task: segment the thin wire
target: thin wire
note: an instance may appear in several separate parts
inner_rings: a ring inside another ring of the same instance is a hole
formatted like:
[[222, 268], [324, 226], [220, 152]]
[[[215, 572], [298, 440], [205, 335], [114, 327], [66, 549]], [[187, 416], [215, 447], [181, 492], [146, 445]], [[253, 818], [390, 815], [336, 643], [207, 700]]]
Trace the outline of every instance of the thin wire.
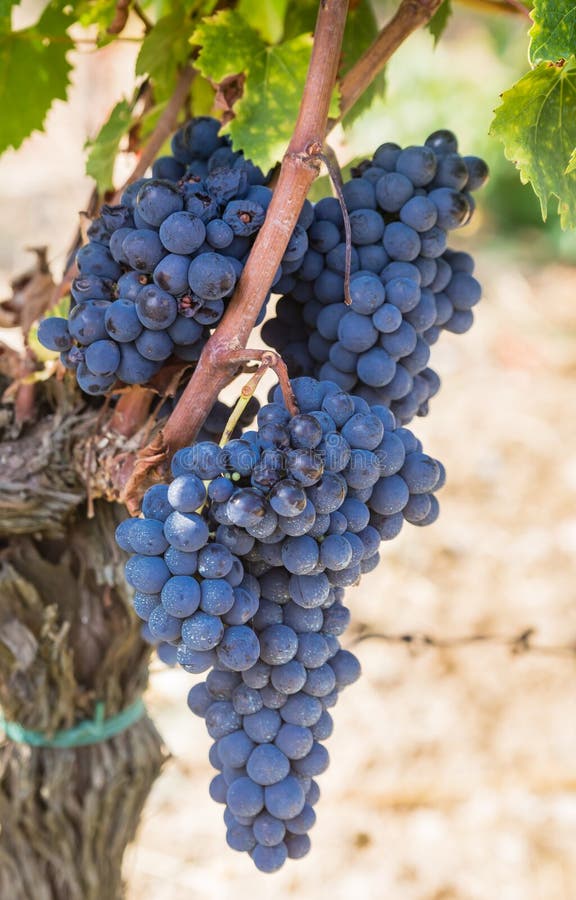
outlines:
[[512, 636], [484, 633], [464, 635], [451, 638], [437, 637], [424, 632], [406, 633], [401, 634], [374, 632], [365, 632], [357, 636], [351, 643], [352, 647], [367, 640], [379, 640], [396, 644], [403, 644], [414, 649], [456, 649], [476, 644], [481, 644], [508, 647], [512, 653], [518, 654], [531, 653], [549, 656], [576, 656], [576, 640], [568, 644], [541, 644], [533, 642], [537, 631], [532, 628], [525, 628], [517, 634]]

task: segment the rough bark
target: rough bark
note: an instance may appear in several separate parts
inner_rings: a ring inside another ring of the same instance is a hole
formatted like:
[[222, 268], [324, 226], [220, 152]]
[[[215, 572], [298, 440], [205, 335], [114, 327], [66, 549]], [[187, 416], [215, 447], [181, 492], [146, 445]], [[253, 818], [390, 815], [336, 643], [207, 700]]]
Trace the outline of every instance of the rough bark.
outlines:
[[[129, 591], [122, 576], [123, 555], [114, 544], [114, 528], [126, 511], [103, 501], [96, 502], [92, 519], [86, 516], [85, 492], [75, 455], [85, 452], [87, 435], [97, 434], [98, 410], [82, 404], [75, 409], [61, 397], [57, 413], [40, 400], [43, 417], [16, 437], [8, 423], [0, 449], [0, 538], [0, 703], [6, 719], [49, 734], [94, 717], [95, 703], [104, 702], [106, 718], [115, 715], [137, 699], [146, 685], [149, 653], [131, 609]], [[0, 897], [16, 900], [114, 900], [122, 896], [121, 861], [126, 846], [134, 836], [144, 802], [165, 758], [159, 735], [147, 715], [118, 736], [99, 744], [71, 749], [34, 748], [7, 740], [0, 747]]]

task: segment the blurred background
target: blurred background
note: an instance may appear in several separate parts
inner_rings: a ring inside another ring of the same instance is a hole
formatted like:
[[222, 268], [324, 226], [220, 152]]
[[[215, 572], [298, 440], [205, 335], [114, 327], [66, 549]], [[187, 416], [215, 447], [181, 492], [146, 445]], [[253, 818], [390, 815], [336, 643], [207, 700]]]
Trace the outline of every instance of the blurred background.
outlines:
[[[576, 421], [573, 412], [576, 365], [576, 238], [560, 231], [554, 210], [544, 225], [532, 189], [520, 185], [518, 174], [487, 131], [499, 95], [527, 68], [526, 20], [513, 16], [488, 17], [459, 7], [436, 50], [428, 33], [413, 35], [389, 65], [387, 97], [347, 133], [335, 132], [331, 141], [342, 164], [373, 152], [381, 142], [420, 143], [436, 127], [455, 130], [464, 153], [485, 156], [492, 169], [491, 183], [477, 196], [479, 204], [474, 220], [451, 244], [474, 254], [484, 294], [473, 331], [463, 337], [444, 335], [433, 351], [433, 363], [444, 382], [427, 418], [411, 424], [428, 452], [445, 463], [449, 480], [441, 495], [442, 515], [433, 527], [419, 530], [407, 525], [400, 537], [383, 549], [381, 566], [348, 594], [354, 622], [344, 643], [359, 655], [363, 679], [344, 693], [334, 713], [335, 731], [328, 745], [333, 763], [324, 777], [311, 855], [270, 877], [257, 873], [249, 859], [226, 848], [221, 809], [209, 799], [208, 734], [185, 706], [192, 677], [154, 663], [147, 702], [172, 755], [146, 806], [138, 838], [125, 859], [129, 900], [215, 900], [247, 897], [418, 900], [575, 900], [576, 768], [576, 654], [557, 648], [576, 642]], [[130, 89], [135, 44], [81, 54], [68, 107], [58, 103], [50, 114], [46, 136], [35, 136], [0, 162], [0, 296], [8, 296], [10, 279], [31, 264], [29, 247], [46, 245], [57, 276], [92, 186], [83, 175], [85, 138], [95, 134], [113, 104]], [[425, 633], [447, 639], [477, 634], [511, 638], [535, 628], [534, 643], [552, 648], [550, 652], [513, 653], [508, 645], [489, 642], [438, 651], [376, 638], [357, 642], [367, 632], [394, 635]], [[130, 169], [130, 157], [119, 161], [119, 177]], [[328, 191], [326, 182], [315, 186], [316, 197]]]

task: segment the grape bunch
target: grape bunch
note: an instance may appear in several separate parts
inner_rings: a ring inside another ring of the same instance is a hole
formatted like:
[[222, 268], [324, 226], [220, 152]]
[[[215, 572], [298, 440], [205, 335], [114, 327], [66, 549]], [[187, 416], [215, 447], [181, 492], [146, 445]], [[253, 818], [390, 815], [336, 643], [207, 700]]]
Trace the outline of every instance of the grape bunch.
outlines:
[[132, 555], [126, 565], [127, 582], [135, 589], [134, 607], [151, 642], [159, 642], [162, 659], [177, 662], [192, 674], [208, 673], [204, 682], [191, 688], [188, 705], [203, 718], [215, 743], [209, 756], [218, 773], [211, 784], [211, 796], [226, 805], [227, 840], [232, 848], [249, 852], [261, 871], [276, 871], [287, 858], [303, 856], [310, 847], [307, 831], [314, 824], [318, 787], [314, 780], [329, 764], [323, 742], [333, 731], [329, 709], [336, 703], [339, 691], [359, 676], [359, 663], [338, 641], [349, 621], [343, 590], [377, 565], [380, 543], [397, 535], [405, 521], [424, 526], [434, 521], [439, 511], [434, 492], [444, 484], [443, 466], [422, 452], [422, 446], [408, 430], [397, 427], [390, 411], [343, 392], [337, 383], [302, 377], [291, 382], [299, 412], [289, 407], [280, 392], [258, 412], [257, 427], [220, 446], [208, 440], [177, 451], [172, 460], [173, 481], [148, 488], [143, 501], [141, 518], [129, 519], [117, 528], [117, 542]]
[[349, 613], [339, 600], [310, 609], [299, 606], [292, 600], [279, 595], [277, 601], [261, 600], [261, 607], [253, 621], [262, 646], [261, 658], [254, 666], [241, 673], [219, 668], [212, 670], [205, 681], [192, 687], [187, 698], [190, 709], [205, 719], [208, 732], [214, 741], [208, 757], [218, 773], [210, 783], [210, 795], [217, 802], [225, 804], [224, 819], [227, 829], [226, 840], [233, 850], [249, 852], [258, 870], [273, 873], [289, 858], [300, 858], [310, 850], [309, 831], [316, 822], [314, 807], [321, 795], [316, 777], [328, 768], [329, 756], [324, 744], [334, 729], [329, 709], [335, 705], [340, 691], [360, 676], [360, 666], [354, 654], [340, 648], [338, 638], [348, 622]]
[[282, 353], [292, 374], [314, 374], [393, 411], [400, 424], [406, 424], [416, 415], [426, 415], [429, 400], [441, 386], [436, 372], [428, 366], [431, 348], [443, 330], [461, 334], [473, 324], [473, 308], [481, 298], [481, 286], [473, 276], [474, 263], [470, 255], [447, 249], [447, 233], [468, 223], [475, 207], [472, 192], [480, 188], [489, 174], [485, 163], [477, 157], [460, 156], [454, 134], [441, 130], [429, 136], [423, 146], [400, 147], [391, 143], [381, 145], [372, 158], [360, 164], [342, 190], [349, 217], [352, 242], [351, 255], [350, 306], [345, 301], [346, 242], [342, 210], [336, 198], [324, 198], [314, 206], [314, 219], [308, 231], [309, 248], [299, 269], [282, 276], [274, 290], [283, 294], [277, 305], [276, 316], [265, 323], [261, 334], [267, 343]]
[[[212, 328], [218, 323], [240, 276], [253, 243], [263, 223], [272, 195], [263, 172], [231, 148], [229, 139], [218, 135], [220, 124], [216, 119], [201, 117], [192, 120], [174, 135], [172, 142], [173, 157], [161, 157], [153, 164], [152, 177], [139, 179], [125, 190], [118, 206], [105, 205], [88, 230], [89, 242], [75, 254], [79, 274], [72, 284], [69, 318], [48, 317], [39, 324], [39, 339], [48, 349], [60, 352], [63, 364], [76, 372], [78, 384], [85, 393], [96, 395], [110, 391], [117, 382], [140, 385], [149, 381], [169, 357], [196, 363]], [[313, 218], [312, 205], [306, 202], [276, 277], [299, 267], [308, 246], [306, 230]]]

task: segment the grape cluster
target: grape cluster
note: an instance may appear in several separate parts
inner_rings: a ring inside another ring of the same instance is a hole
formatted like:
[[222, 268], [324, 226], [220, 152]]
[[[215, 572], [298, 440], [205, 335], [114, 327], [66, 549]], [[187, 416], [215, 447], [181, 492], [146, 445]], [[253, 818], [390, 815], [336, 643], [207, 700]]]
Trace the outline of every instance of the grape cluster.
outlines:
[[379, 147], [372, 159], [360, 164], [342, 190], [350, 222], [352, 242], [351, 261], [350, 306], [345, 301], [346, 244], [342, 210], [336, 198], [324, 198], [314, 206], [314, 220], [308, 231], [309, 248], [299, 269], [282, 277], [274, 290], [284, 295], [277, 304], [276, 316], [265, 323], [261, 334], [268, 344], [281, 352], [293, 374], [315, 374], [392, 410], [401, 425], [428, 411], [428, 402], [441, 386], [436, 372], [428, 366], [431, 345], [437, 341], [442, 330], [462, 334], [472, 326], [474, 305], [481, 299], [481, 286], [473, 276], [474, 264], [470, 255], [447, 249], [447, 233], [468, 223], [475, 207], [472, 195], [487, 179], [488, 170], [481, 158], [460, 156], [454, 134], [440, 130], [429, 136], [423, 146], [400, 147], [390, 142]]
[[[150, 380], [171, 355], [188, 362], [196, 362], [211, 330], [223, 315], [227, 299], [231, 296], [256, 236], [263, 223], [272, 195], [263, 172], [231, 148], [229, 138], [218, 136], [220, 122], [207, 116], [192, 120], [172, 138], [173, 157], [160, 157], [154, 164], [151, 178], [141, 178], [126, 189], [118, 206], [105, 206], [88, 230], [89, 242], [75, 255], [79, 274], [71, 288], [72, 301], [68, 318], [48, 317], [39, 324], [39, 339], [48, 349], [60, 352], [65, 367], [75, 370], [79, 387], [88, 394], [100, 395], [112, 389], [115, 383], [142, 384]], [[312, 205], [306, 203], [279, 268], [277, 278], [299, 266], [308, 247], [306, 230], [313, 218]]]
[[321, 794], [316, 779], [329, 765], [329, 755], [323, 744], [332, 733], [333, 723], [329, 710], [337, 701], [340, 691], [359, 677], [361, 667], [353, 654], [340, 648], [338, 638], [348, 623], [349, 613], [339, 600], [333, 599], [321, 608], [306, 609], [279, 594], [276, 601], [262, 600], [260, 609], [253, 621], [262, 645], [262, 654], [257, 664], [240, 674], [224, 669], [213, 669], [205, 681], [190, 688], [188, 703], [193, 712], [205, 718], [207, 729], [214, 741], [209, 759], [218, 773], [210, 783], [210, 794], [215, 801], [225, 804], [224, 820], [227, 827], [226, 842], [235, 850], [249, 852], [257, 868], [265, 872], [277, 871], [288, 858], [301, 858], [311, 849], [308, 834], [316, 819], [314, 807]]
[[189, 707], [204, 718], [215, 744], [209, 757], [219, 773], [210, 785], [213, 798], [226, 804], [227, 839], [233, 848], [250, 852], [258, 869], [274, 872], [288, 858], [306, 854], [318, 791], [315, 779], [329, 764], [323, 743], [333, 729], [328, 709], [336, 703], [339, 690], [359, 677], [359, 666], [353, 655], [341, 649], [338, 639], [348, 625], [349, 613], [343, 603], [344, 589], [376, 566], [380, 543], [397, 535], [405, 520], [421, 526], [434, 522], [439, 510], [434, 492], [443, 485], [444, 471], [407, 429], [397, 427], [389, 410], [343, 392], [336, 383], [303, 378], [291, 381], [299, 412], [290, 412], [280, 393], [257, 413], [257, 428], [221, 446], [207, 440], [178, 451], [172, 459], [172, 483], [152, 486], [143, 497], [142, 518], [129, 519], [116, 530], [119, 545], [133, 555], [126, 565], [126, 578], [135, 590], [134, 607], [152, 641], [159, 642], [162, 659], [177, 662], [192, 674], [209, 671], [205, 681], [190, 690]]

